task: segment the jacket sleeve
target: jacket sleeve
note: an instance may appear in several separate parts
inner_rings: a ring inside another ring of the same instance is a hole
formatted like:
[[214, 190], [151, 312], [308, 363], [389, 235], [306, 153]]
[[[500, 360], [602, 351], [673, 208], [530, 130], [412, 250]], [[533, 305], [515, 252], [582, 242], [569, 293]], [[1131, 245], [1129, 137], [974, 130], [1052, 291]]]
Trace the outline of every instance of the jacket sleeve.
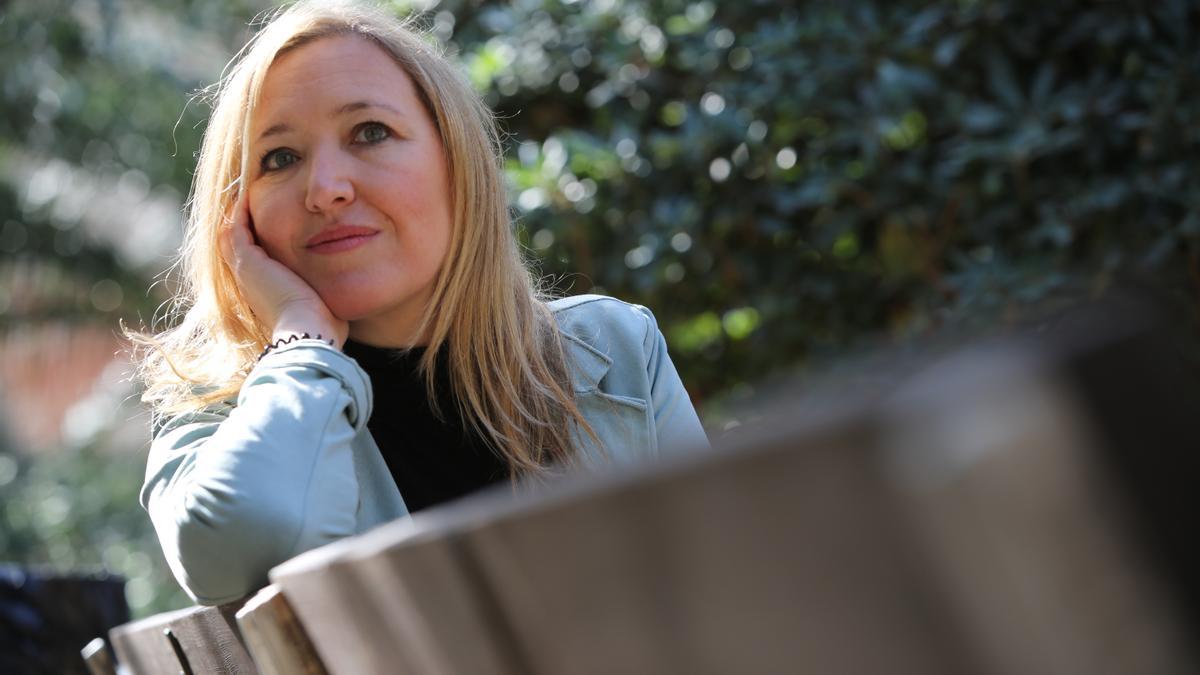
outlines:
[[666, 342], [651, 311], [640, 305], [636, 308], [646, 317], [648, 323], [643, 343], [643, 348], [659, 453], [668, 454], [675, 451], [708, 448], [709, 442], [694, 407], [677, 371], [668, 354]]
[[185, 591], [199, 604], [219, 604], [235, 600], [266, 584], [268, 569], [304, 551], [354, 533], [359, 498], [351, 444], [370, 416], [372, 392], [367, 376], [350, 357], [317, 340], [299, 340], [272, 352], [260, 360], [246, 379], [235, 406], [216, 407], [171, 418], [154, 433], [140, 502], [148, 511], [170, 567]]

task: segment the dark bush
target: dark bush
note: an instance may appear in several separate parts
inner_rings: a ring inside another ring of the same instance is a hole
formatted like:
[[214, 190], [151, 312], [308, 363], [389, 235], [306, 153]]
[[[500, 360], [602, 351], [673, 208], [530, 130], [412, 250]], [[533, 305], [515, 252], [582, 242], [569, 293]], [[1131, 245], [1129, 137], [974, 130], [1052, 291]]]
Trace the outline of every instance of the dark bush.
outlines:
[[783, 367], [844, 350], [862, 338], [911, 338], [947, 326], [996, 327], [1054, 296], [1097, 295], [1126, 275], [1155, 277], [1194, 316], [1200, 282], [1200, 176], [1196, 161], [1200, 126], [1198, 11], [1195, 3], [1012, 2], [1008, 1], [803, 3], [799, 8], [764, 2], [663, 2], [522, 2], [506, 7], [452, 1], [431, 17], [434, 32], [455, 42], [512, 134], [509, 165], [526, 242], [571, 293], [598, 289], [654, 307], [693, 394], [703, 399]]

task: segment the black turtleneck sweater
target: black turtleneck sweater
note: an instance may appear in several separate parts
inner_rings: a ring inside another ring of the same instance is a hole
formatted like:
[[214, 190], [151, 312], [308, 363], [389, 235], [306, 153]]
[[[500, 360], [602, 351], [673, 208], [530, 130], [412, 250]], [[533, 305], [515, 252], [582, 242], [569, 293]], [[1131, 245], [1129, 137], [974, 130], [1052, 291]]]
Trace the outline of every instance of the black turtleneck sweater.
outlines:
[[464, 495], [508, 478], [508, 467], [461, 418], [452, 395], [445, 359], [439, 359], [435, 377], [441, 420], [434, 415], [418, 365], [425, 351], [419, 347], [404, 352], [373, 347], [347, 340], [343, 351], [357, 361], [368, 375], [373, 389], [374, 404], [368, 427], [386, 462], [409, 511], [414, 512]]

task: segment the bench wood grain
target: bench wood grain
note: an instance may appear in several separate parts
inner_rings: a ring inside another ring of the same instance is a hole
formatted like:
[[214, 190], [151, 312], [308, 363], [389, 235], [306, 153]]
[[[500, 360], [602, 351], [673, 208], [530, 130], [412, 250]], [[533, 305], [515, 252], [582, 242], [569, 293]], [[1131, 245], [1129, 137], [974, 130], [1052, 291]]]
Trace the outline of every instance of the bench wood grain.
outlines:
[[97, 637], [87, 644], [81, 651], [81, 655], [91, 675], [116, 675], [114, 663], [108, 649], [107, 642], [101, 637]]
[[196, 608], [187, 608], [153, 616], [116, 627], [109, 631], [109, 639], [113, 646], [120, 667], [135, 675], [159, 675], [192, 672], [189, 666], [181, 661], [179, 653], [166, 634], [171, 621], [196, 611]]
[[243, 603], [240, 601], [218, 606], [197, 607], [192, 611], [172, 619], [167, 627], [176, 639], [193, 673], [213, 673], [225, 675], [241, 675], [258, 673], [257, 668], [244, 643], [235, 618], [236, 613]]
[[270, 585], [251, 597], [237, 613], [236, 618], [248, 649], [262, 675], [323, 675], [327, 672], [308, 636], [285, 597], [277, 585]]

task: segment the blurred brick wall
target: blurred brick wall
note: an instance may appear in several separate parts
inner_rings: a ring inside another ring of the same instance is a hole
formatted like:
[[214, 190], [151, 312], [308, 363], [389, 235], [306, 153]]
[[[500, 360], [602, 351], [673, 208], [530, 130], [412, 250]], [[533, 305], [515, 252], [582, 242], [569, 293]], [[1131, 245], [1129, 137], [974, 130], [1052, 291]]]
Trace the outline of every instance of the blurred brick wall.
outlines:
[[0, 422], [18, 450], [38, 452], [58, 447], [64, 438], [63, 422], [72, 407], [91, 392], [99, 376], [117, 359], [126, 360], [121, 352], [121, 342], [114, 328], [91, 325], [45, 324], [34, 327], [20, 327], [0, 337]]

